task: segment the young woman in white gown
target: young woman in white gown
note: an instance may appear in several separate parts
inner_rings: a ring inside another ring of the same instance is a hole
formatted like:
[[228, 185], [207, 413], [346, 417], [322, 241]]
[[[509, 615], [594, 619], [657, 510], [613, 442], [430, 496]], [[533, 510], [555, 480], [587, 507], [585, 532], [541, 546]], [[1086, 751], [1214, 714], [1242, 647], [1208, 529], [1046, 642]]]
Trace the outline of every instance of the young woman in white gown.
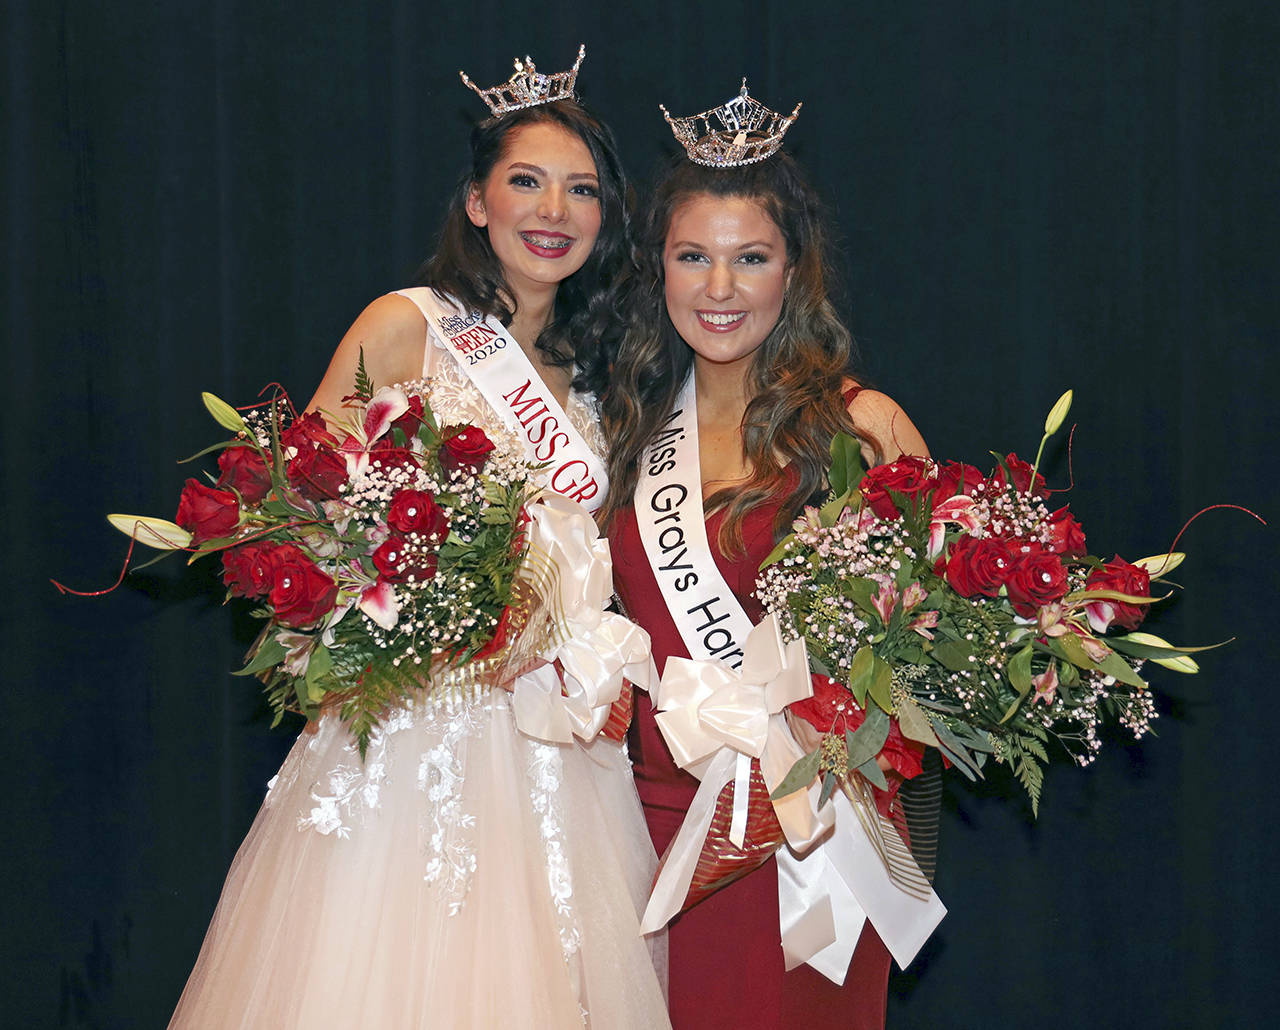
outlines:
[[[340, 719], [329, 713], [298, 737], [231, 868], [202, 950], [170, 1025], [185, 1028], [374, 1028], [384, 1030], [594, 1027], [646, 1030], [668, 1026], [660, 971], [664, 943], [642, 939], [637, 925], [656, 863], [623, 749], [611, 738], [552, 745], [524, 735], [515, 723], [511, 692], [495, 688], [472, 700], [441, 700], [423, 695], [386, 716], [363, 761]], [[574, 362], [590, 344], [583, 327], [626, 249], [625, 185], [610, 132], [572, 98], [572, 78], [562, 98], [492, 116], [473, 130], [471, 170], [454, 198], [436, 255], [423, 269], [428, 287], [385, 296], [367, 307], [343, 339], [309, 408], [340, 413], [360, 354], [375, 385], [428, 379], [427, 399], [442, 423], [475, 422], [495, 440], [519, 438], [520, 426], [492, 405], [437, 321], [441, 308], [481, 312], [515, 344], [501, 358], [533, 369], [531, 387], [572, 425], [598, 465], [604, 449], [593, 397], [573, 391]], [[591, 503], [584, 476], [561, 477], [553, 486]]]

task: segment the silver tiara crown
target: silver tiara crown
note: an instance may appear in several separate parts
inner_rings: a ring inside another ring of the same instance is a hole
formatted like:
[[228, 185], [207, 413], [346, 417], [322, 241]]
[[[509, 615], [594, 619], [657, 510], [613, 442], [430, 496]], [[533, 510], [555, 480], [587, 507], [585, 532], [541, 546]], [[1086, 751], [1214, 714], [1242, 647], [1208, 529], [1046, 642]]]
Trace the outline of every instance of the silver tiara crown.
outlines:
[[508, 81], [488, 89], [480, 89], [463, 71], [459, 73], [463, 82], [480, 96], [495, 116], [530, 107], [573, 97], [577, 74], [585, 54], [585, 45], [580, 45], [576, 60], [570, 70], [549, 75], [537, 72], [535, 64], [529, 56], [514, 59], [515, 71]]
[[798, 103], [792, 113], [785, 117], [750, 97], [744, 77], [739, 95], [720, 106], [698, 114], [676, 119], [671, 117], [664, 105], [659, 105], [676, 138], [686, 150], [690, 159], [699, 164], [715, 167], [729, 167], [749, 164], [765, 159], [777, 151], [787, 130], [797, 117], [802, 105]]

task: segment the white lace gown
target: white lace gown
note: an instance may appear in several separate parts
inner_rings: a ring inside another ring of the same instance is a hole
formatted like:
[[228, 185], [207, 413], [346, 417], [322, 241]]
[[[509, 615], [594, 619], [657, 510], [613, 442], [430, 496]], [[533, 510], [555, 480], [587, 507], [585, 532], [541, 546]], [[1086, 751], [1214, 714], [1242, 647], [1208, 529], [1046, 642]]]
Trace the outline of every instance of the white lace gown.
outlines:
[[[640, 936], [639, 922], [656, 863], [624, 749], [607, 739], [561, 747], [526, 738], [516, 729], [507, 691], [495, 691], [471, 702], [420, 698], [385, 719], [363, 760], [337, 717], [325, 716], [314, 733], [302, 733], [269, 788], [265, 801], [231, 867], [209, 931], [169, 1027], [200, 1028], [417, 1030], [421, 1028], [650, 1030], [669, 1026], [664, 996], [665, 943]], [[474, 421], [496, 436], [506, 431], [453, 359], [432, 339], [426, 348], [431, 404], [442, 422]], [[567, 413], [594, 449], [603, 443], [591, 400], [573, 395]]]

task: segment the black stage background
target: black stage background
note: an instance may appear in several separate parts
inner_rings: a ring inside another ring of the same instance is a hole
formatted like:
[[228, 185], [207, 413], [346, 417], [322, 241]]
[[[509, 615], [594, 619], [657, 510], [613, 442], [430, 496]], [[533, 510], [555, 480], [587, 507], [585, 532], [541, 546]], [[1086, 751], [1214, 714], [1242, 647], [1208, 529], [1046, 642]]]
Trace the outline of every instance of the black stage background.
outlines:
[[[672, 146], [656, 103], [689, 113], [730, 97], [745, 72], [756, 95], [777, 108], [806, 103], [788, 141], [832, 204], [848, 265], [850, 317], [872, 376], [911, 412], [936, 454], [982, 461], [989, 446], [1034, 451], [1044, 413], [1063, 388], [1076, 388], [1075, 507], [1100, 554], [1146, 555], [1167, 548], [1186, 516], [1213, 502], [1235, 502], [1279, 518], [1275, 465], [1278, 18], [1269, 0], [867, 3], [833, 17], [824, 2], [694, 5], [660, 0], [610, 14], [586, 4], [412, 3], [7, 0], [4, 6], [4, 420], [5, 662], [3, 1024], [16, 1027], [162, 1027], [192, 964], [229, 862], [293, 733], [269, 730], [253, 684], [230, 678], [254, 628], [220, 605], [212, 569], [163, 563], [102, 600], [58, 596], [48, 576], [88, 590], [113, 581], [126, 544], [102, 519], [107, 510], [171, 515], [186, 470], [173, 462], [218, 437], [198, 401], [202, 389], [242, 404], [273, 379], [306, 400], [343, 330], [371, 298], [401, 285], [429, 247], [480, 101], [458, 84], [458, 67], [485, 84], [504, 79], [517, 52], [558, 70], [587, 42], [580, 89], [615, 127], [637, 178]], [[977, 791], [952, 778], [944, 815], [939, 891], [951, 912], [919, 958], [892, 982], [891, 1027], [1244, 1027], [1262, 1024], [1272, 988], [1274, 679], [1275, 533], [1229, 510], [1200, 519], [1184, 537], [1186, 591], [1150, 620], [1153, 631], [1185, 643], [1239, 636], [1194, 678], [1153, 670], [1166, 715], [1143, 747], [1114, 744], [1091, 771], [1054, 770], [1037, 825], [1002, 778]], [[1067, 459], [1056, 446], [1049, 471], [1063, 483]]]

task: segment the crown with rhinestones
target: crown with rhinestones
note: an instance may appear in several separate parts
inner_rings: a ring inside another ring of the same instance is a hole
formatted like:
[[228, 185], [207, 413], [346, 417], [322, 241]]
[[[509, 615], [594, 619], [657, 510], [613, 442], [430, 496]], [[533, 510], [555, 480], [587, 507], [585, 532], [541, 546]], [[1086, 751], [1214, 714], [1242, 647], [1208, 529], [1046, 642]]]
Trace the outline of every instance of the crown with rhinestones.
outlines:
[[579, 68], [585, 55], [585, 45], [580, 44], [576, 61], [568, 71], [547, 75], [537, 72], [535, 64], [529, 56], [514, 59], [515, 71], [508, 81], [488, 89], [480, 89], [463, 71], [459, 73], [463, 82], [482, 98], [494, 116], [546, 103], [572, 98]]
[[659, 105], [676, 138], [694, 162], [711, 167], [733, 167], [761, 161], [777, 151], [787, 130], [797, 117], [802, 105], [798, 103], [792, 113], [784, 117], [751, 97], [744, 77], [739, 95], [720, 106], [695, 115], [674, 119], [663, 105]]

